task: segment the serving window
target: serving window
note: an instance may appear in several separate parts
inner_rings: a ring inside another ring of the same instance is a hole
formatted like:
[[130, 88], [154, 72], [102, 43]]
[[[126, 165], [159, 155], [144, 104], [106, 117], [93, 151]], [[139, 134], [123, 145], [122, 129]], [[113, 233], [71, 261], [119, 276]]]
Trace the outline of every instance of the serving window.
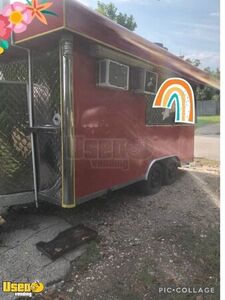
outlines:
[[175, 102], [173, 105], [171, 109], [157, 108], [153, 108], [153, 104], [155, 96], [154, 95], [150, 95], [148, 98], [147, 102], [146, 117], [146, 125], [174, 125], [175, 123]]

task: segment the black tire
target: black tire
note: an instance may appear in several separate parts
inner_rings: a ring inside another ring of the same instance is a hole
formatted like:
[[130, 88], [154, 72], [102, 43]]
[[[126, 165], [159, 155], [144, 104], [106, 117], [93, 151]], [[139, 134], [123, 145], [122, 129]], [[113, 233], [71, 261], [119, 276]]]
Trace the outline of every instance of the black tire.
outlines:
[[171, 185], [172, 184], [176, 181], [178, 174], [178, 165], [177, 161], [173, 160], [169, 160], [165, 163], [164, 172], [163, 184], [167, 185]]
[[145, 195], [151, 195], [155, 194], [159, 192], [162, 186], [163, 180], [163, 170], [162, 166], [158, 163], [155, 163], [151, 168], [147, 180], [143, 182], [142, 189]]

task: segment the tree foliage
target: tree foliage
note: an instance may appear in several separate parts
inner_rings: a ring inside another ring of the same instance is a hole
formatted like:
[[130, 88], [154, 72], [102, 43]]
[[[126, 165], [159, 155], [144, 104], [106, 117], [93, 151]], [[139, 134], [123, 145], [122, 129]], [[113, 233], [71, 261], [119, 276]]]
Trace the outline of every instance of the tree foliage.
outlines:
[[[198, 101], [211, 100], [219, 101], [220, 99], [220, 93], [218, 90], [213, 88], [209, 86], [198, 86], [196, 90], [196, 97]], [[219, 80], [220, 80], [220, 71], [218, 67], [216, 70], [214, 70], [209, 67], [207, 67], [203, 70], [207, 73], [213, 78]], [[193, 66], [198, 67], [201, 65], [201, 61], [199, 59], [195, 59], [185, 58], [185, 56], [180, 56], [180, 58], [193, 65]]]
[[185, 56], [183, 55], [181, 56], [180, 57], [180, 58], [191, 64], [196, 67], [199, 67], [201, 65], [201, 61], [198, 59], [185, 58]]
[[[203, 87], [198, 87], [196, 91], [196, 94], [197, 100], [203, 101], [206, 100], [211, 100], [220, 101], [220, 94], [219, 90], [213, 88], [209, 86], [205, 86]], [[204, 67], [204, 71], [210, 75], [213, 78], [220, 80], [220, 71], [218, 68], [215, 70], [213, 70], [209, 67], [205, 68]]]
[[105, 2], [98, 1], [97, 4], [97, 8], [96, 10], [103, 15], [114, 21], [128, 29], [132, 31], [133, 31], [136, 29], [137, 25], [133, 16], [134, 15], [129, 15], [129, 16], [125, 13], [118, 12], [118, 10], [116, 6], [111, 2], [108, 4], [103, 3]]

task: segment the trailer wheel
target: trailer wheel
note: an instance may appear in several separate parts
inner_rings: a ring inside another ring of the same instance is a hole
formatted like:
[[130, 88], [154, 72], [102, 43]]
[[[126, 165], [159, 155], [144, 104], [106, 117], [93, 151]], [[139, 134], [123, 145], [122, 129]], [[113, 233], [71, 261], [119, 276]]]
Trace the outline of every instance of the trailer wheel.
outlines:
[[143, 191], [145, 195], [151, 195], [155, 194], [159, 192], [162, 186], [163, 180], [163, 171], [162, 167], [159, 163], [155, 163], [152, 167], [149, 172], [148, 178], [147, 180], [143, 182]]
[[178, 163], [174, 160], [168, 160], [165, 165], [164, 170], [164, 175], [163, 182], [165, 185], [169, 185], [173, 184], [176, 180], [178, 175]]

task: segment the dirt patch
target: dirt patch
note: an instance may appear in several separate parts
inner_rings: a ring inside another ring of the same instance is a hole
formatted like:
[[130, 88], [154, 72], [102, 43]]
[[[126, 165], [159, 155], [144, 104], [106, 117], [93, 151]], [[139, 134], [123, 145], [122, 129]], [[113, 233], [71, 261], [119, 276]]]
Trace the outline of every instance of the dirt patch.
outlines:
[[189, 166], [185, 166], [188, 168], [193, 169], [204, 172], [210, 172], [214, 173], [219, 174], [220, 170], [220, 163], [219, 161], [211, 160], [204, 158], [195, 158], [194, 162], [190, 163]]
[[[166, 186], [156, 195], [149, 197], [144, 197], [140, 195], [136, 186], [118, 191], [107, 197], [95, 200], [81, 206], [74, 210], [66, 211], [57, 209], [55, 213], [74, 226], [81, 222], [97, 230], [99, 234], [99, 240], [90, 244], [87, 253], [73, 263], [70, 275], [66, 281], [54, 286], [50, 292], [51, 299], [55, 299], [62, 294], [65, 299], [74, 300], [155, 300], [159, 299], [174, 300], [190, 299], [199, 300], [205, 299], [212, 300], [219, 300], [219, 209], [212, 200], [211, 195], [202, 188], [191, 175], [189, 171], [181, 170], [178, 181], [170, 186]], [[214, 295], [180, 294], [159, 294], [159, 287], [213, 287], [215, 291]], [[219, 169], [213, 173], [204, 172], [205, 168], [211, 168], [211, 165], [203, 164], [203, 168], [195, 166], [199, 176], [208, 186], [214, 197], [218, 197], [219, 185]]]

